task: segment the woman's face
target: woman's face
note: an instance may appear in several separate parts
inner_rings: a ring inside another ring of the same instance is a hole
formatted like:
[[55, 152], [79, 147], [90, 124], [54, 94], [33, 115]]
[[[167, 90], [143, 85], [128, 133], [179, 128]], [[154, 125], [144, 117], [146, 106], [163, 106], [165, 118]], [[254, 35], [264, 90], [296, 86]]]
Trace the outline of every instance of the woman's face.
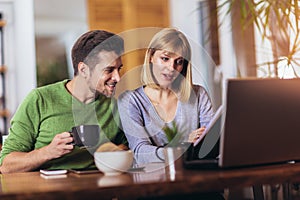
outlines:
[[152, 57], [151, 58], [151, 62], [153, 66], [153, 67], [152, 71], [155, 78], [159, 85], [164, 88], [170, 88], [172, 83], [178, 76], [183, 69], [184, 58], [181, 56], [174, 53], [171, 53], [167, 51], [161, 50], [156, 50]]

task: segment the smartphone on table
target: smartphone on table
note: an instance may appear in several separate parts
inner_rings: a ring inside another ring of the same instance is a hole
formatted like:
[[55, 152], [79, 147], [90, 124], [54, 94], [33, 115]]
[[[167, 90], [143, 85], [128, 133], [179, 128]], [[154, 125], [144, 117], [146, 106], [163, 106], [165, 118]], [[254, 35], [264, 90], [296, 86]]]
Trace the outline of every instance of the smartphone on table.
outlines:
[[88, 168], [86, 169], [70, 169], [69, 171], [76, 174], [89, 174], [96, 173], [100, 173], [100, 171], [96, 168]]
[[46, 179], [59, 178], [66, 178], [67, 176], [68, 170], [49, 170], [41, 169], [40, 171], [40, 175], [41, 177]]

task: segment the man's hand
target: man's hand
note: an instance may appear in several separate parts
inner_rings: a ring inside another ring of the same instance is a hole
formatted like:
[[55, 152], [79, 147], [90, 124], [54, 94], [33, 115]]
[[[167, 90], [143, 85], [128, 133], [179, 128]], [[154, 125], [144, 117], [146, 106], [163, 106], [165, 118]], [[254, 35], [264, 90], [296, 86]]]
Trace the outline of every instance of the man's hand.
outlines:
[[45, 154], [48, 156], [48, 159], [53, 159], [58, 158], [72, 151], [74, 147], [72, 144], [70, 144], [73, 140], [73, 138], [69, 132], [64, 132], [59, 134], [58, 134], [55, 136], [50, 144], [44, 147]]

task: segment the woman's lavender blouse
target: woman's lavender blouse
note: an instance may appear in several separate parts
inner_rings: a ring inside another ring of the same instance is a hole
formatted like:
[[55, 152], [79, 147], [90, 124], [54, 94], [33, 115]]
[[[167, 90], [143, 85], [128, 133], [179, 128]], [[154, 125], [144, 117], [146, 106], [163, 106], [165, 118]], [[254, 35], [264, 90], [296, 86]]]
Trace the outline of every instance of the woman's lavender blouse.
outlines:
[[[118, 99], [118, 107], [124, 132], [128, 140], [130, 149], [134, 150], [135, 159], [137, 163], [161, 162], [161, 161], [156, 155], [157, 146], [162, 146], [168, 143], [166, 136], [162, 129], [166, 125], [172, 127], [172, 122], [164, 122], [158, 114], [144, 91], [144, 87], [140, 87], [132, 91], [127, 91], [120, 95]], [[190, 133], [202, 126], [207, 126], [207, 125], [213, 117], [214, 111], [210, 98], [204, 88], [200, 86], [195, 86], [194, 92], [191, 96], [188, 102], [184, 103], [179, 101], [178, 102], [175, 118], [173, 120], [176, 124], [179, 131], [178, 132], [183, 133], [182, 138], [182, 142], [187, 141]], [[159, 149], [157, 153], [163, 159], [163, 150]], [[152, 138], [152, 143], [150, 140], [150, 135]]]

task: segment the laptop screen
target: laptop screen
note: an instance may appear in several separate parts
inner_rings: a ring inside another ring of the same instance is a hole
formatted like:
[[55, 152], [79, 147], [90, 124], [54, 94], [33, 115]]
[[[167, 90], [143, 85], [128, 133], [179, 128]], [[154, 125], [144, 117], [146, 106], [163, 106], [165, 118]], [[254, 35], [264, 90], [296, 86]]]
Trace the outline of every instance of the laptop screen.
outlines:
[[221, 135], [220, 146], [220, 154], [219, 165], [222, 167], [232, 167], [254, 165], [266, 164], [300, 160], [300, 147], [299, 143], [300, 139], [300, 79], [229, 79], [227, 83], [226, 108], [225, 112], [226, 114], [223, 131]]

